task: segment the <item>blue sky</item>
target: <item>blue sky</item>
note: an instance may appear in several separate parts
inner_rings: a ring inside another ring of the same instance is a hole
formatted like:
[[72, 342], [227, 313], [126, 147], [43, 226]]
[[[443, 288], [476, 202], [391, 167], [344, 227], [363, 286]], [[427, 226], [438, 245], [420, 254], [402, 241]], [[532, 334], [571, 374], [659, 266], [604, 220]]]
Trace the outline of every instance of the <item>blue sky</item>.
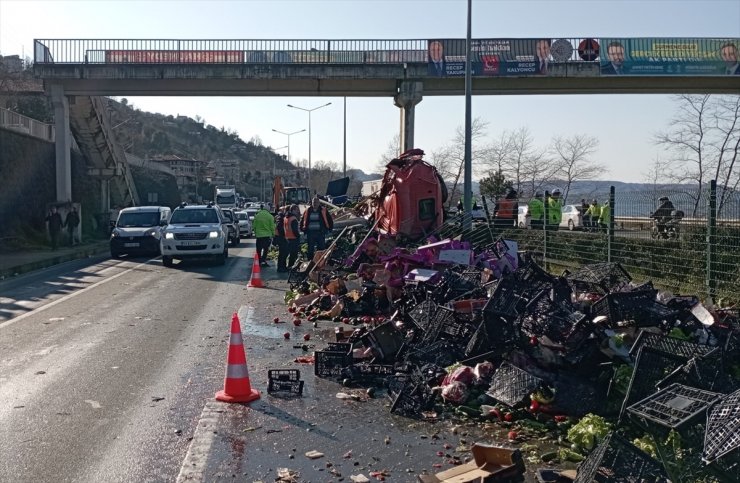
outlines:
[[[120, 1], [108, 0], [66, 1], [0, 0], [0, 55], [32, 53], [33, 38], [151, 38], [330, 39], [465, 38], [466, 0], [243, 0], [239, 1], [135, 0]], [[740, 37], [740, 0], [578, 0], [571, 1], [473, 0], [473, 38], [533, 37]], [[501, 130], [529, 126], [538, 144], [545, 146], [553, 136], [583, 133], [595, 136], [601, 141], [595, 158], [610, 168], [602, 178], [642, 182], [647, 166], [661, 151], [651, 141], [652, 134], [666, 126], [676, 107], [670, 96], [645, 95], [474, 96], [473, 115], [489, 122], [488, 134], [493, 139]], [[312, 160], [342, 161], [342, 98], [174, 98], [136, 97], [129, 100], [142, 110], [202, 117], [210, 124], [236, 129], [245, 140], [257, 134], [266, 146], [285, 146], [285, 137], [272, 132], [273, 128], [290, 133], [307, 127], [307, 114], [285, 107], [289, 103], [309, 109], [332, 100], [333, 104], [312, 114]], [[348, 98], [347, 165], [371, 171], [399, 127], [399, 113], [390, 98]], [[464, 97], [427, 97], [417, 106], [416, 145], [429, 153], [448, 141], [464, 120]], [[291, 137], [291, 155], [294, 160], [308, 157], [308, 139], [305, 133]]]

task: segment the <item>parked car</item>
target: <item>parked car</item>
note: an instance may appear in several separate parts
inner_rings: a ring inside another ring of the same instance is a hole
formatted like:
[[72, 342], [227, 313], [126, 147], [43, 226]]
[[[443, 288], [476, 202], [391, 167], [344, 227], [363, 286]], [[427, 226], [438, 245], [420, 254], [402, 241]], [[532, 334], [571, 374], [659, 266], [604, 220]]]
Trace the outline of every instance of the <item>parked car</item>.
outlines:
[[120, 211], [111, 233], [110, 244], [111, 257], [116, 258], [124, 254], [149, 254], [158, 255], [160, 251], [160, 242], [162, 227], [166, 226], [171, 214], [170, 208], [155, 206], [143, 206], [126, 208]]
[[559, 226], [562, 228], [567, 228], [572, 231], [578, 229], [583, 229], [583, 216], [580, 210], [580, 207], [576, 205], [566, 205], [562, 207], [562, 218], [561, 222]]
[[249, 238], [253, 236], [252, 223], [246, 211], [236, 211], [235, 214], [237, 218], [239, 226], [240, 236], [242, 237]]
[[517, 223], [518, 228], [530, 228], [530, 224], [531, 218], [527, 216], [528, 212], [528, 206], [520, 204], [518, 208]]
[[233, 210], [229, 208], [225, 208], [227, 209], [222, 209], [222, 213], [225, 218], [228, 231], [229, 240], [232, 246], [238, 246], [241, 237], [240, 230], [240, 226], [237, 218]]
[[168, 224], [163, 230], [160, 244], [163, 265], [167, 267], [173, 266], [173, 259], [206, 258], [214, 258], [218, 264], [224, 264], [228, 255], [228, 234], [227, 221], [219, 208], [211, 203], [207, 205], [188, 205], [184, 203], [173, 211]]

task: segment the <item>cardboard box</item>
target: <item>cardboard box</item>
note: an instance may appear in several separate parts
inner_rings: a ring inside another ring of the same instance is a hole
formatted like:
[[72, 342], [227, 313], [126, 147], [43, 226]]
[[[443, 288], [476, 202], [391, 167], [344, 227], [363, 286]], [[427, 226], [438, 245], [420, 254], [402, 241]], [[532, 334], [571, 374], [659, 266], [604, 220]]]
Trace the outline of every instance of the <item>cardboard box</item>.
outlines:
[[524, 466], [520, 451], [516, 449], [510, 449], [475, 443], [472, 448], [473, 461], [438, 473], [434, 475], [418, 475], [419, 483], [486, 483], [507, 481], [512, 477], [524, 473]]

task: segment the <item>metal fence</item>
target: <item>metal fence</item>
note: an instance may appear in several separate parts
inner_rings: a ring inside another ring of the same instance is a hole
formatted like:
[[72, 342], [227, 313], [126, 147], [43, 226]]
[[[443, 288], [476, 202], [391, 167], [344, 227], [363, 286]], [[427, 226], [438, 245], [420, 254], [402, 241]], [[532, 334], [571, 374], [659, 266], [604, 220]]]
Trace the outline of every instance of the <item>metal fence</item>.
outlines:
[[[483, 246], [500, 237], [516, 241], [519, 249], [533, 252], [550, 271], [574, 270], [585, 264], [604, 262], [618, 262], [638, 281], [652, 281], [655, 285], [679, 294], [698, 294], [740, 303], [740, 193], [724, 193], [713, 182], [697, 191], [619, 192], [614, 190], [599, 201], [611, 200], [611, 218], [609, 224], [592, 227], [584, 226], [583, 216], [577, 217], [572, 230], [568, 228], [567, 211], [558, 230], [532, 229], [527, 227], [522, 214], [518, 219], [525, 227], [503, 227], [492, 222], [476, 222], [471, 230], [464, 231], [461, 217], [452, 216], [439, 231], [440, 236], [462, 236], [478, 246]], [[675, 235], [658, 233], [658, 228], [651, 216], [661, 196], [667, 196], [678, 210], [683, 211], [685, 216], [675, 224]], [[490, 220], [494, 220], [494, 203], [486, 202]], [[528, 200], [519, 200], [520, 206], [526, 206]], [[718, 209], [724, 194], [721, 211]]]

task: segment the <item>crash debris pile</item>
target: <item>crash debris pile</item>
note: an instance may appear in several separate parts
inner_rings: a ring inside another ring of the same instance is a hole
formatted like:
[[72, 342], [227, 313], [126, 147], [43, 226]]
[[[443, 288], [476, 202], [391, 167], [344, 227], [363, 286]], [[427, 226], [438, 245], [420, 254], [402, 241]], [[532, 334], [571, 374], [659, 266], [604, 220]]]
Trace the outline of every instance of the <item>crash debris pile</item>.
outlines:
[[[346, 233], [352, 253], [320, 254], [302, 270], [286, 299], [297, 321], [306, 316], [312, 322], [329, 319], [337, 323], [336, 341], [315, 352], [315, 375], [353, 385], [386, 388], [392, 412], [413, 418], [438, 419], [453, 417], [493, 422], [507, 429], [510, 441], [522, 443], [521, 432], [553, 441], [555, 451], [544, 455], [530, 449], [529, 463], [582, 462], [576, 481], [612, 481], [610, 475], [619, 475], [618, 481], [740, 481], [740, 324], [737, 310], [704, 305], [695, 297], [670, 295], [655, 288], [650, 282], [637, 284], [618, 263], [600, 263], [557, 275], [545, 271], [528, 253], [518, 253], [516, 243], [502, 239], [480, 248], [463, 241], [434, 239], [414, 250], [395, 245], [393, 238]], [[440, 472], [433, 481], [446, 481]]]

